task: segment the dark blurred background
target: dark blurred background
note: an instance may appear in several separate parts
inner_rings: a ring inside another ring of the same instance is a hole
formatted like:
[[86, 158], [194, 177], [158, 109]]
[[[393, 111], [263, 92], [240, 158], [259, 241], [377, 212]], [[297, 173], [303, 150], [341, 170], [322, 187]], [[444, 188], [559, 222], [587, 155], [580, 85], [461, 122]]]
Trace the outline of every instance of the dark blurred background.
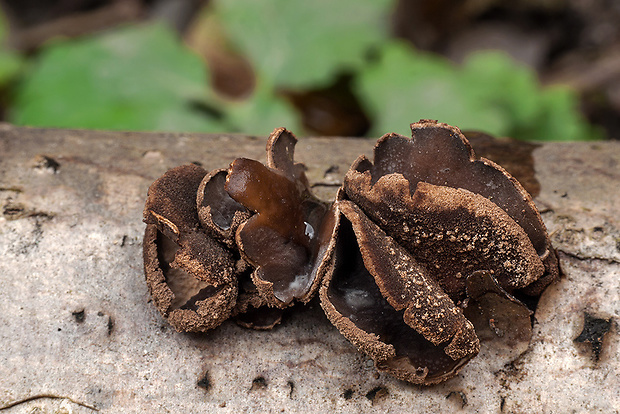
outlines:
[[2, 121], [28, 126], [165, 131], [230, 132], [265, 134], [282, 125], [301, 135], [375, 136], [392, 131], [407, 134], [408, 124], [422, 118], [432, 118], [461, 127], [524, 140], [620, 139], [620, 2], [613, 0], [432, 0], [319, 0], [312, 2], [300, 0], [63, 0], [54, 2], [39, 0], [0, 1], [0, 100]]

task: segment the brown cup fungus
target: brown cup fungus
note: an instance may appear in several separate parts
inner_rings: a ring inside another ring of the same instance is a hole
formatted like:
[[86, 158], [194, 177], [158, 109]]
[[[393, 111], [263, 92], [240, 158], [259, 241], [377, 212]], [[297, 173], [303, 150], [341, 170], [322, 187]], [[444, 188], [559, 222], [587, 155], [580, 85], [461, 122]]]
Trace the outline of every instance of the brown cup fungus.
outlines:
[[312, 196], [303, 166], [293, 161], [295, 137], [283, 128], [274, 130], [267, 143], [267, 165], [240, 157], [227, 168], [208, 172], [192, 164], [169, 170], [150, 187], [144, 214], [147, 225], [144, 246], [145, 271], [149, 289], [161, 314], [180, 331], [205, 331], [234, 315], [243, 326], [265, 329], [278, 323], [282, 310], [296, 301], [307, 303], [320, 287], [320, 302], [329, 319], [347, 339], [374, 360], [377, 368], [412, 383], [433, 384], [453, 377], [480, 350], [480, 341], [492, 340], [499, 347], [524, 350], [531, 337], [531, 310], [521, 301], [532, 302], [559, 274], [558, 260], [537, 210], [524, 188], [501, 167], [484, 158], [478, 159], [460, 129], [425, 119], [412, 125], [413, 139], [390, 133], [377, 140], [373, 162], [362, 155], [353, 163], [333, 204], [329, 207]]
[[316, 276], [319, 254], [318, 229], [328, 206], [312, 196], [301, 164], [294, 163], [293, 157], [296, 138], [284, 128], [275, 130], [267, 143], [267, 166], [257, 161], [241, 158], [234, 161], [228, 169], [218, 169], [209, 173], [196, 165], [181, 166], [168, 171], [150, 186], [144, 212], [144, 219], [147, 224], [144, 245], [144, 259], [147, 284], [159, 311], [178, 331], [205, 331], [215, 327], [234, 315], [241, 325], [267, 330], [279, 322], [282, 308], [288, 307], [295, 301], [308, 302], [317, 291], [320, 281]]
[[556, 253], [552, 248], [543, 223], [530, 197], [518, 182], [504, 170], [489, 160], [476, 158], [468, 142], [459, 129], [433, 121], [423, 120], [412, 125], [413, 139], [394, 134], [385, 135], [376, 143], [373, 163], [364, 156], [358, 158], [347, 173], [336, 203], [333, 238], [320, 271], [324, 279], [320, 294], [322, 304], [329, 318], [349, 340], [375, 360], [377, 368], [409, 382], [427, 384], [437, 383], [454, 376], [463, 365], [479, 352], [479, 332], [491, 323], [511, 345], [529, 341], [531, 335], [530, 310], [512, 294], [539, 294], [559, 273]]

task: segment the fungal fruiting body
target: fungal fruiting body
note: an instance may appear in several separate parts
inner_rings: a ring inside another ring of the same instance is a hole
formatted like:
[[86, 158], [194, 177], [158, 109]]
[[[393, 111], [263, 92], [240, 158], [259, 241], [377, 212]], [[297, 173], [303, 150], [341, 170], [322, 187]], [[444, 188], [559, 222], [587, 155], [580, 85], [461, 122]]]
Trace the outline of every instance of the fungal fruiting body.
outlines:
[[537, 295], [560, 275], [557, 256], [530, 196], [512, 176], [490, 160], [478, 159], [460, 129], [428, 119], [412, 124], [412, 139], [390, 133], [377, 140], [373, 162], [361, 155], [350, 168], [331, 207], [313, 197], [302, 165], [293, 161], [295, 137], [283, 128], [276, 129], [267, 142], [267, 165], [250, 159], [238, 158], [228, 168], [208, 172], [192, 165], [170, 170], [151, 186], [145, 209], [146, 232], [144, 245], [147, 282], [160, 312], [179, 330], [205, 331], [233, 315], [246, 327], [269, 328], [279, 321], [282, 309], [297, 301], [307, 303], [319, 289], [321, 304], [327, 316], [346, 338], [375, 361], [376, 368], [413, 383], [434, 384], [452, 377], [480, 350], [480, 341], [500, 337], [508, 346], [517, 347], [530, 342], [532, 311], [518, 299]]
[[453, 377], [463, 365], [479, 352], [478, 324], [492, 320], [505, 327], [505, 335], [517, 341], [529, 340], [530, 310], [512, 294], [539, 294], [559, 273], [556, 254], [551, 245], [541, 219], [530, 197], [516, 180], [500, 167], [488, 160], [476, 158], [467, 140], [457, 128], [424, 119], [412, 125], [413, 139], [390, 133], [380, 138], [375, 147], [374, 163], [362, 156], [355, 161], [345, 177], [344, 185], [336, 203], [337, 224], [324, 268], [321, 301], [327, 315], [346, 337], [374, 359], [377, 367], [409, 382], [431, 384]]
[[147, 282], [156, 305], [164, 317], [179, 331], [204, 331], [215, 327], [233, 315], [244, 326], [267, 330], [280, 321], [281, 309], [288, 307], [295, 301], [306, 302], [313, 297], [319, 286], [316, 270], [319, 245], [316, 232], [328, 207], [312, 195], [301, 164], [296, 164], [293, 159], [296, 138], [284, 128], [279, 128], [270, 136], [267, 146], [267, 166], [257, 161], [241, 158], [234, 161], [228, 169], [219, 169], [209, 172], [193, 164], [178, 167], [168, 171], [150, 186], [143, 217], [147, 225], [144, 244], [144, 259]]

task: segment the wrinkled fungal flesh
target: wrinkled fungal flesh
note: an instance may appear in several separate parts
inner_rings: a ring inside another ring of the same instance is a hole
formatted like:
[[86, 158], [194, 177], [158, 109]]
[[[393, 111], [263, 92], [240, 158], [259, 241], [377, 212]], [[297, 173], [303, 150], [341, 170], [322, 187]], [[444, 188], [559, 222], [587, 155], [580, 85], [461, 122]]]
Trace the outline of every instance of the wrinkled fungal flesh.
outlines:
[[543, 290], [560, 276], [559, 260], [531, 197], [513, 177], [494, 162], [476, 156], [460, 129], [428, 119], [412, 124], [412, 138], [388, 133], [376, 142], [373, 161], [362, 155], [352, 164], [331, 206], [313, 196], [302, 164], [294, 162], [295, 136], [284, 128], [276, 128], [267, 141], [267, 163], [240, 157], [224, 168], [207, 171], [193, 164], [172, 168], [150, 186], [145, 205], [144, 267], [148, 287], [158, 311], [179, 331], [206, 331], [231, 318], [247, 328], [270, 329], [280, 322], [284, 311], [296, 302], [308, 303], [318, 291], [321, 305], [331, 323], [355, 346], [374, 360], [376, 368], [411, 383], [432, 385], [453, 377], [480, 351], [481, 343], [514, 358], [527, 349], [532, 333], [533, 305]]
[[531, 310], [514, 295], [536, 295], [559, 276], [558, 262], [539, 214], [530, 197], [516, 180], [500, 167], [489, 160], [477, 159], [467, 140], [457, 128], [426, 119], [412, 125], [413, 139], [390, 133], [379, 139], [375, 147], [373, 163], [363, 155], [358, 158], [347, 173], [335, 204], [335, 223], [332, 241], [320, 270], [323, 280], [320, 296], [322, 305], [328, 317], [351, 342], [374, 359], [376, 367], [410, 383], [433, 384], [454, 376], [479, 350], [479, 340], [492, 341], [495, 346], [525, 350], [531, 336]]

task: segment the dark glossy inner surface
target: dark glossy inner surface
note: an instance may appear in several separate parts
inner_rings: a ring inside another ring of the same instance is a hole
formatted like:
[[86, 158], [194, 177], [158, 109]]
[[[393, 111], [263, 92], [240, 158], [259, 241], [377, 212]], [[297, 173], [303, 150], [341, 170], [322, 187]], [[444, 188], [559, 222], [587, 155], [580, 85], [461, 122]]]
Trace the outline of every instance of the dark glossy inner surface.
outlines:
[[465, 316], [474, 324], [477, 335], [481, 341], [493, 341], [496, 349], [501, 347], [512, 350], [521, 349], [522, 353], [527, 347], [532, 336], [531, 312], [525, 305], [502, 289], [490, 273], [486, 272], [475, 272], [467, 278], [467, 292], [470, 299], [468, 306], [464, 311]]
[[178, 268], [172, 268], [170, 265], [174, 260], [175, 255], [179, 248], [179, 246], [169, 238], [159, 231], [157, 231], [157, 248], [160, 267], [165, 277], [167, 285], [172, 291], [174, 295], [170, 310], [181, 309], [191, 309], [195, 310], [197, 307], [196, 302], [208, 298], [216, 293], [218, 289], [211, 286], [204, 282], [197, 279], [187, 272]]
[[299, 297], [309, 289], [311, 284], [310, 275], [311, 270], [310, 253], [307, 247], [293, 242], [288, 238], [283, 236], [269, 227], [262, 227], [258, 226], [250, 229], [246, 225], [241, 234], [246, 254], [260, 267], [260, 275], [262, 279], [272, 282], [275, 296], [282, 301], [288, 303], [295, 297]]
[[293, 242], [302, 245], [309, 245], [309, 239], [306, 235], [300, 194], [295, 183], [284, 176], [268, 168], [258, 161], [247, 159], [237, 159], [233, 163], [229, 172], [225, 189], [232, 198], [257, 214], [251, 220], [251, 228], [267, 227]]
[[477, 156], [489, 159], [499, 164], [521, 183], [528, 193], [534, 197], [538, 196], [540, 192], [540, 184], [536, 177], [533, 154], [534, 150], [541, 146], [540, 144], [524, 141], [498, 139], [488, 134], [478, 131], [462, 131], [475, 150]]
[[380, 292], [372, 276], [365, 267], [351, 223], [343, 215], [336, 247], [336, 260], [334, 274], [328, 292], [329, 300], [341, 314], [349, 319], [359, 328], [366, 332], [376, 334], [383, 342], [393, 345], [397, 356], [381, 365], [413, 373], [419, 377], [424, 367], [428, 368], [427, 380], [442, 376], [461, 365], [461, 361], [455, 361], [445, 354], [442, 346], [435, 346], [403, 321], [403, 312], [393, 309]]
[[224, 189], [226, 181], [227, 171], [220, 171], [212, 176], [208, 183], [204, 186], [204, 195], [202, 205], [198, 208], [209, 206], [211, 207], [210, 213], [214, 223], [223, 230], [228, 230], [231, 226], [234, 215], [237, 211], [244, 212], [248, 210], [245, 207], [234, 200]]
[[297, 140], [292, 133], [282, 128], [281, 128], [279, 133], [275, 131], [277, 138], [271, 142], [272, 136], [267, 145], [267, 160], [269, 166], [280, 171], [285, 175], [292, 180], [296, 180], [298, 178], [296, 166], [294, 162], [294, 151]]
[[236, 316], [236, 322], [243, 327], [261, 330], [267, 330], [272, 328], [282, 320], [283, 310], [278, 308], [271, 308], [267, 306], [262, 306], [258, 308], [251, 308], [246, 312]]
[[238, 281], [239, 289], [240, 293], [254, 294], [257, 293], [257, 289], [251, 278], [252, 270], [250, 267], [238, 275]]
[[305, 216], [313, 216], [312, 210], [303, 200], [295, 182], [256, 161], [247, 159], [237, 159], [231, 166], [225, 188], [232, 198], [257, 213], [248, 220], [239, 234], [244, 252], [253, 263], [260, 268], [259, 275], [263, 279], [273, 283], [274, 294], [281, 302], [289, 303], [293, 298], [303, 296], [311, 287], [313, 280], [313, 261], [317, 232], [316, 218], [309, 219]]

